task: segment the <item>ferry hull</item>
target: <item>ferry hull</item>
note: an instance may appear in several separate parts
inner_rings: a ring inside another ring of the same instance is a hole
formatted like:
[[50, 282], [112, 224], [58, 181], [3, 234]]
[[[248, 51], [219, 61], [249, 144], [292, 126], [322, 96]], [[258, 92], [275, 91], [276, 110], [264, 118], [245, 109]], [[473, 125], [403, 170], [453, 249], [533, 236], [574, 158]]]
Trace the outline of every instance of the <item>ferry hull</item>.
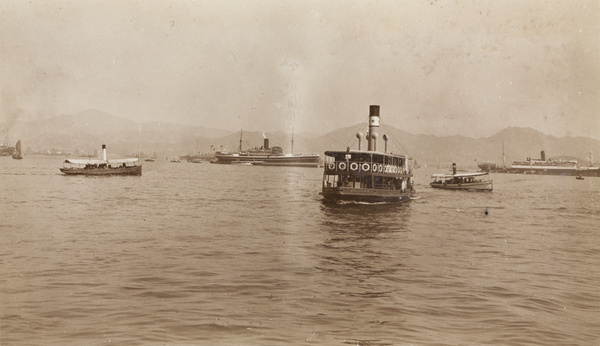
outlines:
[[70, 175], [84, 175], [95, 176], [128, 175], [142, 175], [142, 166], [134, 166], [132, 167], [104, 168], [85, 169], [83, 168], [60, 168], [60, 172]]
[[404, 192], [393, 190], [386, 191], [386, 190], [365, 189], [341, 187], [323, 187], [321, 194], [326, 201], [349, 201], [373, 203], [384, 202], [401, 202], [408, 201], [414, 193], [414, 191]]

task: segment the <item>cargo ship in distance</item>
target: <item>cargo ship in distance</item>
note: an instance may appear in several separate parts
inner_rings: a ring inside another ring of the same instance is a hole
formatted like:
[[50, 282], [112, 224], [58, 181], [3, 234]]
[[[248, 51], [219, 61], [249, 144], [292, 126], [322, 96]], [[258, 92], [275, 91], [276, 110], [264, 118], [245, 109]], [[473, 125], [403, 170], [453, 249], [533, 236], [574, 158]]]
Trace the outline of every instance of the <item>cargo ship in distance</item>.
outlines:
[[377, 150], [377, 140], [380, 121], [378, 105], [371, 105], [369, 115], [369, 125], [367, 137], [368, 147], [367, 151], [361, 150], [361, 140], [363, 136], [362, 132], [357, 133], [358, 143], [358, 150], [347, 149], [339, 151], [326, 151], [321, 195], [323, 196], [325, 201], [345, 201], [375, 203], [380, 202], [401, 202], [408, 201], [415, 192], [413, 185], [413, 177], [411, 160], [408, 156], [389, 153], [387, 151], [387, 135], [382, 135], [385, 142], [385, 148], [383, 152]]
[[[242, 132], [240, 135], [240, 147], [238, 152], [217, 151], [213, 162], [219, 164], [235, 164], [254, 165], [277, 166], [313, 167], [318, 167], [320, 155], [316, 154], [284, 154], [282, 148], [278, 146], [269, 147], [269, 138], [264, 139], [263, 146], [249, 149], [245, 151], [241, 150], [242, 140]], [[292, 140], [292, 149], [293, 147], [293, 138]]]
[[503, 173], [526, 174], [550, 175], [573, 176], [581, 176], [600, 177], [600, 167], [596, 166], [583, 166], [579, 165], [577, 160], [556, 160], [550, 159], [546, 160], [545, 151], [541, 151], [539, 159], [528, 158], [522, 161], [512, 161], [511, 166], [506, 168], [501, 168], [491, 169], [490, 172]]

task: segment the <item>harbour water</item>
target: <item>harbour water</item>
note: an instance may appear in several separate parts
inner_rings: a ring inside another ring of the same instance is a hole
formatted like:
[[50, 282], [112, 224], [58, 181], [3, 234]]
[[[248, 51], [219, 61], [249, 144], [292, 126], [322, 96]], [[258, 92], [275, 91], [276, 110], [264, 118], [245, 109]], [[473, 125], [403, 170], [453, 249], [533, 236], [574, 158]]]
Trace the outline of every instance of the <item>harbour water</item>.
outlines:
[[174, 163], [164, 160], [143, 163], [143, 176], [107, 177], [66, 176], [59, 172], [63, 157], [26, 157], [22, 160], [0, 157], [0, 345], [279, 345], [283, 344], [352, 345], [599, 345], [600, 337], [600, 178], [491, 174], [495, 186], [492, 193], [434, 190], [428, 186], [430, 174], [445, 172], [424, 167], [415, 171], [417, 198], [405, 204], [324, 204], [320, 196], [322, 169]]

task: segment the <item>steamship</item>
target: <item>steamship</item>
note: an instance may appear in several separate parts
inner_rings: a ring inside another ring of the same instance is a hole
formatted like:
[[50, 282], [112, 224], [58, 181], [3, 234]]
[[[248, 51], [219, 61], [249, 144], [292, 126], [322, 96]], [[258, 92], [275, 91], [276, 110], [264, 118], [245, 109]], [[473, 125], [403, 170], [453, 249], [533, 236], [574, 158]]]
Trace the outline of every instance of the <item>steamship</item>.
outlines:
[[546, 160], [545, 151], [540, 152], [541, 159], [536, 159], [528, 158], [523, 161], [513, 161], [510, 168], [496, 171], [499, 172], [509, 173], [528, 174], [551, 175], [576, 176], [600, 176], [600, 166], [588, 167], [580, 166], [576, 160], [556, 160], [550, 159]]
[[66, 159], [63, 163], [63, 167], [59, 169], [63, 173], [71, 175], [142, 175], [142, 166], [138, 158], [128, 158], [107, 160], [106, 151], [106, 145], [102, 145], [103, 159], [99, 160], [90, 159], [86, 160], [80, 159]]
[[357, 133], [358, 143], [358, 150], [347, 149], [339, 151], [325, 151], [325, 161], [321, 195], [327, 201], [384, 202], [400, 202], [409, 200], [416, 192], [413, 185], [412, 159], [404, 155], [393, 154], [387, 152], [387, 143], [388, 137], [384, 134], [385, 148], [383, 152], [377, 150], [378, 129], [380, 124], [379, 105], [371, 105], [369, 115], [369, 125], [367, 137], [368, 150], [361, 150], [361, 140], [363, 136], [362, 132]]
[[[238, 164], [255, 165], [280, 166], [318, 167], [319, 159], [319, 154], [284, 154], [283, 149], [279, 146], [270, 147], [268, 138], [264, 139], [263, 146], [249, 149], [245, 151], [241, 150], [242, 138], [242, 133], [240, 133], [240, 147], [238, 152], [217, 151], [215, 155], [215, 163], [222, 164]], [[292, 143], [293, 146], [293, 138]]]

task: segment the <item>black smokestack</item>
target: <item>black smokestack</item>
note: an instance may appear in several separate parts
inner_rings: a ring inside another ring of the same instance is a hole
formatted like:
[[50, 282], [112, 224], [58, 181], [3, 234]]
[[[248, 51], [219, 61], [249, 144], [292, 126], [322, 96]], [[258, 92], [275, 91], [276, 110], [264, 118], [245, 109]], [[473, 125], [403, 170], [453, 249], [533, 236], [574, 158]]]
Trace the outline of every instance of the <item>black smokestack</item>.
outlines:
[[547, 160], [545, 158], [545, 151], [541, 151], [541, 160], [543, 161]]
[[269, 149], [269, 140], [268, 138], [264, 138], [264, 149]]
[[453, 175], [456, 175], [456, 169], [457, 171], [456, 166], [456, 165], [454, 162], [452, 165]]

